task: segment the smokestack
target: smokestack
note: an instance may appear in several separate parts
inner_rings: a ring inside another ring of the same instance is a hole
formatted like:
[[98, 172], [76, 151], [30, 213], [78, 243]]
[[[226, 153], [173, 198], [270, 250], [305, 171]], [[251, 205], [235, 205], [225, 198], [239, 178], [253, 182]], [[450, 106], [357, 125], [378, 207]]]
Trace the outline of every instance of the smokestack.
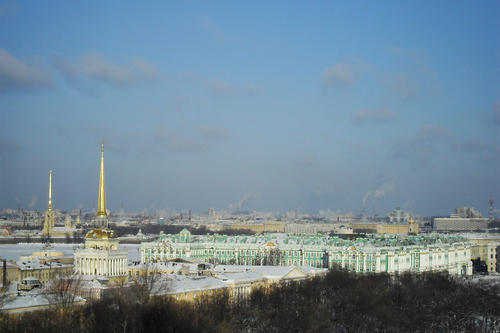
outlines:
[[6, 259], [3, 259], [3, 266], [2, 270], [3, 274], [2, 283], [3, 283], [3, 287], [6, 287], [7, 285], [7, 270]]
[[493, 208], [494, 202], [493, 197], [494, 196], [490, 195], [489, 204], [489, 221], [492, 222], [494, 221]]
[[192, 218], [192, 212], [190, 208], [189, 210], [189, 222], [191, 222]]

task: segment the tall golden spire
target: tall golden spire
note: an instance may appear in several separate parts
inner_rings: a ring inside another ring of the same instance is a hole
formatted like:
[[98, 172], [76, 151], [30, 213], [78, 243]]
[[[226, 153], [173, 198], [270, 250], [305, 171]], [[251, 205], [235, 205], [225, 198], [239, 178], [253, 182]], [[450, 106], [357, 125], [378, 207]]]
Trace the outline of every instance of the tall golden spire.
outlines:
[[101, 159], [100, 172], [99, 185], [98, 204], [97, 217], [105, 217], [107, 216], [106, 207], [105, 188], [104, 167], [104, 139], [101, 144]]
[[52, 170], [49, 170], [49, 187], [48, 204], [48, 211], [52, 211]]

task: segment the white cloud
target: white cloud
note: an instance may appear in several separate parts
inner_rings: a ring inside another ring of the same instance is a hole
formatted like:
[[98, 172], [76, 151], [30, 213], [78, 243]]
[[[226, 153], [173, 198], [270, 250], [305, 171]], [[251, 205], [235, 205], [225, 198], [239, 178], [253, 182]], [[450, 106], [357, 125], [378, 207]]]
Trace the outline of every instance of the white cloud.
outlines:
[[434, 139], [447, 138], [451, 136], [450, 132], [445, 127], [437, 125], [425, 125], [420, 128], [419, 133], [420, 138], [425, 139]]
[[334, 65], [325, 69], [322, 76], [323, 80], [323, 84], [328, 87], [335, 87], [348, 85], [352, 84], [355, 80], [355, 76], [353, 71], [352, 66], [342, 63], [338, 63]]
[[203, 139], [225, 139], [229, 137], [229, 133], [223, 128], [219, 127], [200, 126], [198, 130]]
[[54, 65], [61, 73], [65, 77], [72, 80], [85, 78], [97, 81], [119, 88], [124, 87], [143, 82], [156, 80], [159, 76], [159, 72], [152, 64], [145, 60], [138, 60], [127, 66], [114, 64], [96, 53], [88, 53], [76, 61], [71, 62], [64, 59], [58, 59], [54, 61]]
[[231, 94], [233, 93], [235, 89], [233, 85], [225, 81], [219, 79], [215, 79], [210, 82], [210, 87], [213, 93], [218, 94], [223, 94], [221, 95], [227, 94]]
[[211, 35], [214, 40], [218, 43], [222, 43], [226, 38], [225, 34], [215, 25], [213, 21], [208, 18], [205, 17], [200, 20], [200, 24], [203, 29]]
[[189, 153], [205, 151], [207, 147], [205, 144], [196, 140], [186, 137], [182, 131], [173, 131], [164, 126], [160, 126], [155, 128], [153, 134], [155, 140], [157, 144], [161, 145], [166, 147], [172, 151], [177, 152]]
[[493, 120], [495, 124], [500, 125], [500, 101], [499, 101], [494, 104], [492, 109], [493, 115]]
[[370, 109], [362, 110], [352, 115], [352, 119], [354, 123], [359, 124], [365, 122], [386, 122], [394, 119], [399, 115], [395, 112], [391, 111], [382, 109], [383, 110]]
[[29, 91], [47, 87], [51, 85], [51, 81], [48, 75], [37, 69], [31, 67], [22, 62], [11, 55], [7, 51], [0, 49], [0, 92], [15, 91]]

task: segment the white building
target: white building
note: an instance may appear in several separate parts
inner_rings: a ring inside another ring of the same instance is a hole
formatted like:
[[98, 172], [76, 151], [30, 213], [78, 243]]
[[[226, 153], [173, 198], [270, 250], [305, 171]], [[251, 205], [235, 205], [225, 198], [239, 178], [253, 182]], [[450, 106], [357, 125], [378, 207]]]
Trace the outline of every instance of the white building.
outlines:
[[98, 227], [87, 233], [85, 237], [85, 248], [75, 250], [74, 258], [75, 269], [76, 273], [84, 275], [92, 275], [110, 277], [123, 277], [128, 275], [128, 250], [119, 250], [119, 242], [113, 231], [107, 228], [107, 217], [105, 193], [104, 172], [104, 158], [103, 154], [104, 148], [104, 143], [102, 143], [101, 150], [101, 168], [99, 182], [98, 208], [97, 215]]

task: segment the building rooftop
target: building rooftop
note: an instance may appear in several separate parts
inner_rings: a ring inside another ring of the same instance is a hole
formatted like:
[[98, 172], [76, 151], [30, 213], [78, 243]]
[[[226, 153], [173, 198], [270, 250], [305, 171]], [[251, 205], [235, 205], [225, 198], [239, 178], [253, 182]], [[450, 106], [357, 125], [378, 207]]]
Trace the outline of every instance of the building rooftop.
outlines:
[[16, 263], [19, 269], [22, 270], [48, 269], [62, 268], [67, 267], [73, 267], [73, 265], [67, 264], [63, 264], [55, 262], [46, 261], [42, 261], [37, 259], [32, 259], [34, 260], [18, 260]]
[[[249, 247], [260, 247], [265, 246], [272, 247], [277, 246], [283, 248], [289, 247], [296, 248], [298, 244], [302, 246], [323, 248], [328, 247], [347, 247], [354, 246], [358, 248], [390, 247], [420, 245], [435, 245], [450, 244], [461, 242], [467, 242], [466, 238], [460, 235], [436, 234], [422, 235], [424, 234], [406, 236], [396, 235], [370, 235], [350, 240], [324, 234], [306, 235], [290, 235], [282, 233], [266, 233], [266, 234], [251, 236], [232, 236], [215, 234], [213, 235], [195, 235], [188, 239], [181, 239], [180, 234], [171, 234], [161, 235], [159, 240], [153, 243], [162, 244], [168, 246], [173, 243], [210, 244], [216, 243], [220, 247], [228, 246], [229, 247], [239, 244], [249, 245]], [[147, 247], [152, 243], [142, 243]]]

